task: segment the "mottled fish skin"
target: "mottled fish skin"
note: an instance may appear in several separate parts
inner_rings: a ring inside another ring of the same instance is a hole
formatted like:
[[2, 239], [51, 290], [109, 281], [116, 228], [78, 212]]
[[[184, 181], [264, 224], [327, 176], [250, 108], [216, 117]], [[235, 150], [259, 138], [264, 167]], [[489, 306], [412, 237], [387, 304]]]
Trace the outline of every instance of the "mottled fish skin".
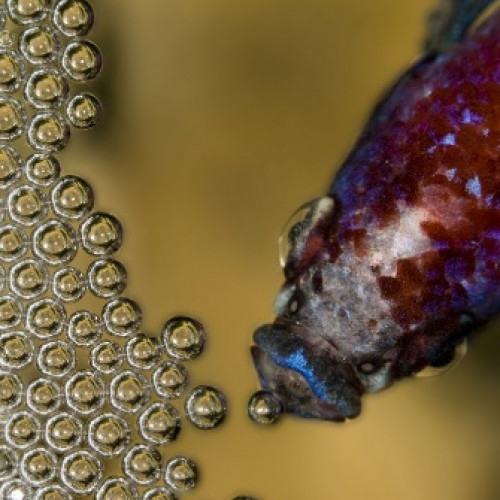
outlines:
[[456, 345], [500, 311], [500, 11], [495, 12], [463, 40], [442, 53], [427, 56], [408, 70], [377, 108], [351, 154], [340, 169], [326, 197], [313, 204], [305, 220], [294, 228], [290, 236], [292, 246], [284, 269], [286, 281], [276, 300], [277, 321], [256, 330], [252, 355], [263, 387], [276, 393], [286, 411], [304, 416], [339, 421], [359, 415], [361, 394], [386, 388], [395, 380], [414, 374], [427, 366], [443, 366], [452, 360]]

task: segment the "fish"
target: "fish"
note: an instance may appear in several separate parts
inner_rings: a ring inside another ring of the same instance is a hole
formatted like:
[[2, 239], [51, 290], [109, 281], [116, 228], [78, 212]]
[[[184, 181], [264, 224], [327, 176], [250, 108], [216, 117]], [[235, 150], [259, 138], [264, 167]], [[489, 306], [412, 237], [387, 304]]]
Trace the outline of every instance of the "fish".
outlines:
[[451, 13], [438, 21], [430, 34], [424, 55], [399, 78], [375, 109], [351, 152], [347, 155], [326, 195], [301, 207], [292, 218], [282, 238], [284, 283], [275, 300], [275, 322], [257, 327], [250, 352], [262, 387], [280, 400], [284, 412], [304, 417], [340, 422], [360, 415], [362, 395], [387, 389], [395, 382], [430, 369], [448, 367], [458, 355], [468, 338], [500, 311], [500, 8], [485, 16], [484, 11], [493, 2], [464, 0], [447, 5]]

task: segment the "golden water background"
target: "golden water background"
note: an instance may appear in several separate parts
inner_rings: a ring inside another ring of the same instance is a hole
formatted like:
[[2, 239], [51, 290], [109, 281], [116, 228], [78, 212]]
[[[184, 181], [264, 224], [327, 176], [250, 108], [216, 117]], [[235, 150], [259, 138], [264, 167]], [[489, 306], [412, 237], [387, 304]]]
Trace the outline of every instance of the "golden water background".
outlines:
[[105, 120], [93, 131], [74, 134], [69, 149], [61, 157], [65, 173], [76, 173], [90, 180], [96, 191], [96, 207], [118, 215], [125, 228], [125, 243], [119, 255], [129, 271], [128, 295], [142, 303], [147, 334], [158, 334], [165, 319], [178, 312], [197, 316], [208, 328], [209, 340], [205, 355], [189, 365], [193, 383], [208, 383], [221, 387], [229, 397], [230, 412], [226, 424], [210, 433], [185, 426], [184, 435], [172, 447], [172, 453], [186, 453], [198, 462], [202, 471], [200, 486], [185, 500], [228, 500], [237, 494], [251, 494], [259, 500], [498, 500], [500, 496], [498, 465], [500, 458], [500, 346], [499, 323], [493, 324], [475, 340], [465, 361], [452, 374], [429, 381], [406, 381], [379, 395], [365, 398], [363, 416], [345, 425], [286, 418], [276, 427], [263, 428], [249, 422], [246, 413], [247, 398], [258, 386], [248, 352], [254, 327], [272, 319], [271, 304], [281, 280], [277, 259], [277, 237], [287, 217], [302, 203], [322, 194], [381, 91], [416, 57], [432, 0], [93, 0], [97, 21], [93, 37], [103, 51], [105, 67], [95, 89], [105, 105]]

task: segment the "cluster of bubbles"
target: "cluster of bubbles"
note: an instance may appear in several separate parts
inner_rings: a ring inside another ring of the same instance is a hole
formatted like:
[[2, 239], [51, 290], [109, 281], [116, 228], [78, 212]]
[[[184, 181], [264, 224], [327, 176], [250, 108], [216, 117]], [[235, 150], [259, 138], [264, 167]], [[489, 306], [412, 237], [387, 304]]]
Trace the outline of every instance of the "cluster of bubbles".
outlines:
[[[188, 389], [188, 372], [183, 364], [201, 355], [206, 339], [204, 326], [190, 317], [175, 317], [166, 322], [160, 336], [148, 336], [142, 332], [142, 314], [138, 303], [124, 296], [127, 283], [127, 270], [114, 256], [122, 242], [122, 226], [113, 215], [95, 210], [92, 187], [82, 178], [63, 174], [55, 154], [68, 144], [71, 127], [88, 128], [97, 123], [102, 109], [98, 99], [88, 92], [71, 93], [76, 84], [96, 77], [102, 64], [98, 47], [85, 38], [93, 23], [93, 10], [86, 0], [0, 0], [0, 460], [0, 500], [68, 500], [77, 496], [102, 500], [121, 499], [174, 500], [178, 494], [196, 487], [199, 473], [196, 463], [188, 456], [166, 456], [166, 446], [180, 434], [183, 418], [199, 429], [212, 429], [225, 420], [227, 401], [220, 389], [205, 385]], [[88, 296], [99, 300], [98, 312], [81, 304]], [[109, 462], [120, 462], [123, 475], [112, 475]], [[24, 140], [32, 150], [23, 160], [19, 138]], [[174, 400], [185, 397], [180, 411]]]

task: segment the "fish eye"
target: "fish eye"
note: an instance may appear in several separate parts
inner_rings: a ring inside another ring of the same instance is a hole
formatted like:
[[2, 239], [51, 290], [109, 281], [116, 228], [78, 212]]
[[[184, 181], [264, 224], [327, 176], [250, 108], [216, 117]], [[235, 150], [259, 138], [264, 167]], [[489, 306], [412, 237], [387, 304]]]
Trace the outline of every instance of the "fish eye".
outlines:
[[305, 294], [297, 287], [289, 299], [287, 306], [287, 310], [289, 314], [294, 314], [298, 312], [305, 302]]

